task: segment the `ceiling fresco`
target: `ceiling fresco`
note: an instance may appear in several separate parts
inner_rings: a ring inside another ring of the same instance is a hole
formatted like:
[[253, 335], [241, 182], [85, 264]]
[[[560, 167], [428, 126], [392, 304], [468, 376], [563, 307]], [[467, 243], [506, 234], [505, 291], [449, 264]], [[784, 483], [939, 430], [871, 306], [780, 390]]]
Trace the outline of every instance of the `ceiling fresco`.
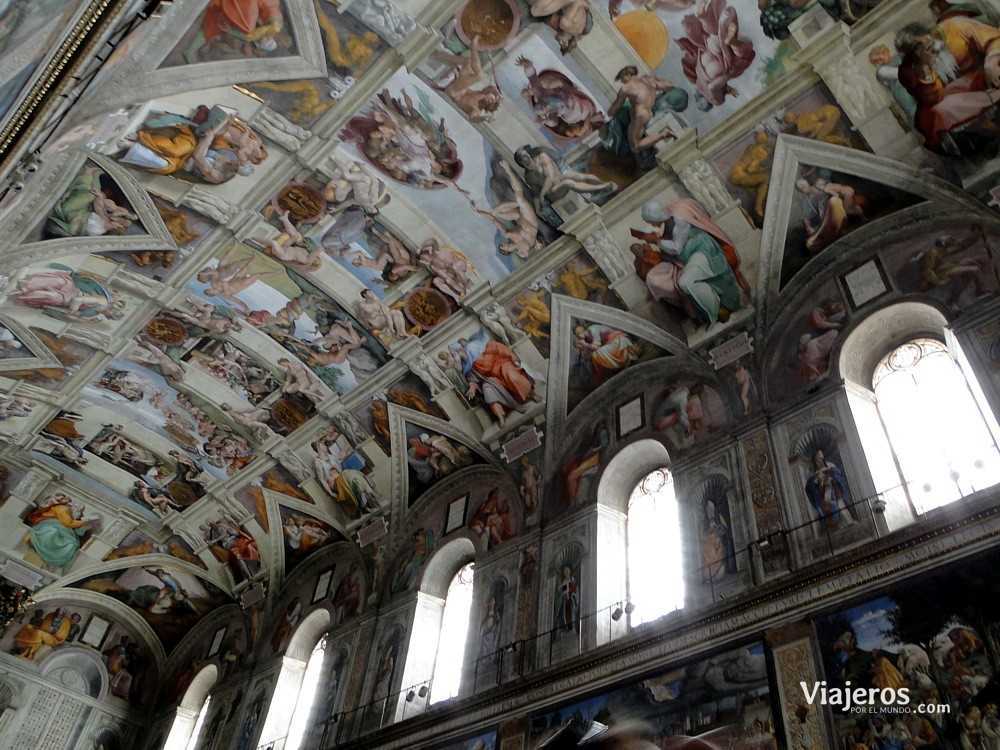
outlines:
[[[29, 188], [1, 215], [0, 238], [8, 260], [0, 282], [0, 462], [5, 480], [3, 550], [53, 589], [108, 602], [124, 634], [154, 632], [167, 654], [205, 614], [257, 588], [273, 606], [286, 578], [320, 550], [351, 548], [364, 603], [413, 587], [428, 556], [451, 534], [466, 534], [486, 551], [592, 495], [594, 469], [624, 434], [614, 411], [594, 399], [639, 373], [671, 372], [643, 387], [638, 426], [680, 454], [721, 439], [767, 406], [789, 405], [829, 379], [830, 355], [859, 308], [843, 278], [856, 247], [877, 247], [885, 295], [924, 294], [951, 310], [998, 289], [994, 250], [999, 226], [984, 207], [1000, 143], [984, 99], [970, 94], [961, 112], [931, 111], [912, 82], [918, 67], [898, 30], [921, 22], [946, 40], [966, 25], [993, 40], [1000, 32], [986, 14], [936, 14], [922, 3], [898, 3], [891, 19], [877, 0], [838, 3], [724, 0], [487, 0], [432, 2], [293, 0], [253, 4], [177, 0], [126, 38], [73, 109]], [[0, 4], [0, 118], [37, 65], [20, 48], [40, 49], [73, 10], [63, 2]], [[712, 350], [746, 333], [752, 349], [716, 366]], [[929, 277], [951, 255], [969, 273], [942, 285]], [[462, 523], [442, 525], [442, 507], [463, 499]], [[541, 442], [515, 455], [507, 447], [535, 436]]]

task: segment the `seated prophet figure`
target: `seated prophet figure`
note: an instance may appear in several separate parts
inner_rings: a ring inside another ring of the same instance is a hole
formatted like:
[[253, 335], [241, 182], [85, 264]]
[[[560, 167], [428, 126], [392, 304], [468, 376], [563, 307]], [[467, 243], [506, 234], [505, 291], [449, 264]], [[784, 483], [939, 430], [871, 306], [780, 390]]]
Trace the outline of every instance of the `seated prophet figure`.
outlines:
[[253, 173], [254, 166], [263, 162], [269, 156], [260, 138], [243, 122], [221, 107], [208, 108], [202, 104], [191, 117], [169, 112], [153, 112], [135, 133], [120, 141], [119, 145], [128, 151], [118, 160], [123, 164], [154, 174], [173, 176], [190, 181], [221, 185], [238, 175], [245, 176]]
[[46, 230], [51, 236], [89, 237], [123, 233], [138, 219], [137, 215], [114, 201], [103, 192], [100, 179], [104, 172], [96, 166], [88, 165], [70, 184], [52, 210]]
[[523, 405], [529, 401], [539, 401], [540, 397], [535, 390], [535, 383], [542, 380], [541, 376], [526, 369], [520, 359], [511, 348], [497, 341], [488, 340], [484, 331], [480, 330], [476, 336], [470, 339], [461, 338], [456, 344], [449, 345], [449, 350], [458, 358], [467, 386], [467, 395], [470, 399], [481, 395], [486, 408], [502, 427], [506, 426], [506, 417], [512, 411], [524, 412]]
[[41, 610], [36, 610], [30, 621], [19, 629], [14, 638], [14, 647], [10, 652], [22, 657], [33, 660], [42, 646], [56, 647], [64, 643], [68, 640], [72, 624], [71, 617], [60, 607], [45, 616]]
[[1000, 79], [1000, 29], [969, 17], [955, 16], [942, 19], [932, 28], [918, 22], [907, 24], [896, 34], [895, 45], [902, 58], [897, 71], [898, 82], [915, 101], [914, 125], [924, 139], [924, 146], [932, 151], [954, 155], [978, 153], [985, 148], [995, 155], [1000, 134], [991, 114], [997, 102]]
[[749, 285], [739, 269], [739, 256], [731, 240], [694, 199], [684, 198], [666, 207], [653, 200], [642, 207], [642, 217], [647, 223], [661, 228], [650, 233], [632, 229], [633, 237], [655, 245], [671, 261], [654, 265], [646, 274], [646, 283], [652, 296], [682, 309], [694, 311], [696, 321], [709, 326], [721, 321], [727, 322], [731, 313], [742, 308], [741, 290], [749, 297]]
[[203, 16], [202, 27], [185, 54], [185, 58], [191, 63], [224, 59], [238, 59], [264, 55], [275, 52], [279, 49], [277, 38], [284, 28], [284, 17], [278, 0], [210, 0]]

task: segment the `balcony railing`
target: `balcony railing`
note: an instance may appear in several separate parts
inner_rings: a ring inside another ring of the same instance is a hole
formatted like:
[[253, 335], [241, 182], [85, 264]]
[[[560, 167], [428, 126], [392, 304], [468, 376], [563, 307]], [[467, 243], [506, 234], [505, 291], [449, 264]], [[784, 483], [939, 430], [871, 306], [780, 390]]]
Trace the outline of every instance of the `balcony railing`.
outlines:
[[[684, 608], [685, 612], [697, 611], [728, 599], [730, 603], [755, 587], [793, 572], [796, 568], [816, 564], [886, 533], [882, 518], [889, 496], [896, 502], [905, 495], [900, 485], [875, 496], [847, 504], [838, 513], [812, 519], [795, 527], [773, 530], [725, 557], [689, 571], [686, 580], [689, 603]], [[608, 604], [595, 611], [582, 615], [568, 626], [560, 625], [528, 638], [516, 639], [463, 665], [463, 691], [459, 698], [496, 686], [508, 684], [640, 629], [662, 627], [670, 612], [637, 626], [630, 622], [631, 614], [643, 604], [625, 599]], [[318, 719], [314, 726], [323, 725], [321, 747], [332, 747], [352, 741], [387, 725], [423, 714], [429, 709], [433, 679], [429, 678], [349, 710]], [[809, 549], [808, 560], [793, 550]], [[270, 750], [273, 742], [259, 748]], [[850, 514], [850, 523], [842, 516]], [[449, 700], [436, 705], [448, 705]]]

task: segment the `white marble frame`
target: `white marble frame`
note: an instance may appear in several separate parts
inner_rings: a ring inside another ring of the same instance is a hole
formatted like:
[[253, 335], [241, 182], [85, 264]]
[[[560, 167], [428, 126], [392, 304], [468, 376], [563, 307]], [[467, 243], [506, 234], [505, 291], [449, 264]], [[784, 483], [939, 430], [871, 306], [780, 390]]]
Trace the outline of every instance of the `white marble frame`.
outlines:
[[[451, 423], [433, 416], [412, 410], [389, 402], [388, 407], [390, 429], [392, 472], [392, 519], [403, 518], [417, 511], [424, 504], [419, 497], [412, 507], [408, 506], [409, 482], [405, 424], [410, 423], [415, 426], [432, 430], [460, 443], [485, 460], [487, 464], [503, 472], [503, 466], [493, 455], [477, 447], [480, 442]], [[443, 480], [440, 480], [422, 494], [421, 498], [438, 490]], [[464, 470], [459, 470], [445, 480], [464, 475]], [[466, 468], [484, 468], [481, 464]]]
[[0, 313], [0, 325], [8, 329], [18, 339], [23, 343], [27, 350], [27, 356], [0, 359], [0, 375], [11, 370], [23, 370], [50, 367], [63, 367], [61, 363], [35, 334], [31, 332], [28, 328], [11, 316]]
[[177, 26], [183, 26], [185, 32], [199, 20], [210, 0], [177, 0], [150, 34], [124, 59], [119, 61], [116, 74], [92, 92], [83, 103], [80, 117], [94, 115], [141, 100], [151, 100], [185, 92], [256, 81], [324, 77], [328, 75], [325, 50], [313, 4], [304, 0], [285, 0], [282, 7], [285, 12], [286, 28], [290, 28], [299, 51], [297, 55], [272, 58], [207, 62], [159, 68], [178, 43]]
[[[796, 196], [795, 178], [801, 164], [829, 169], [901, 190], [949, 208], [963, 208], [982, 212], [982, 206], [970, 196], [958, 190], [945, 180], [890, 158], [783, 133], [777, 137], [771, 173], [771, 188], [767, 199], [755, 293], [757, 303], [759, 328], [772, 317], [771, 310], [781, 310], [782, 305], [778, 297], [781, 283], [780, 274], [791, 208]], [[851, 233], [853, 246], [870, 240], [872, 232], [877, 232], [882, 221], [876, 221]], [[840, 244], [839, 240], [810, 260], [806, 267], [814, 263], [817, 257], [840, 255], [829, 251]], [[796, 277], [804, 278], [805, 266]], [[888, 218], [895, 220], [899, 212]]]
[[[71, 254], [98, 253], [119, 251], [123, 252], [147, 250], [175, 250], [177, 246], [165, 225], [150, 196], [135, 178], [109, 157], [90, 151], [70, 151], [48, 167], [40, 184], [36, 185], [30, 200], [19, 204], [19, 212], [0, 235], [0, 244], [16, 245], [15, 249], [6, 253], [4, 259], [8, 267], [59, 258]], [[133, 235], [105, 235], [94, 237], [70, 237], [36, 241], [17, 245], [48, 213], [88, 160], [93, 161], [119, 186], [129, 201], [148, 233]]]

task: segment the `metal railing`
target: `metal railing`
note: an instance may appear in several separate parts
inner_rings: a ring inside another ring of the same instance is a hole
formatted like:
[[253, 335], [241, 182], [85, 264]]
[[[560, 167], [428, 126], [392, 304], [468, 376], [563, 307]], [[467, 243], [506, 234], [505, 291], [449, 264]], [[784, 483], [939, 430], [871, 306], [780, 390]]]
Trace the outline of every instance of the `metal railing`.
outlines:
[[[848, 549], [886, 534], [882, 517], [886, 509], [885, 495], [901, 495], [905, 487], [898, 485], [877, 495], [839, 506], [837, 510], [790, 528], [777, 528], [723, 557], [689, 571], [685, 582], [689, 601], [684, 608], [635, 626], [630, 622], [632, 612], [642, 604], [623, 599], [533, 636], [514, 640], [463, 664], [463, 685], [467, 695], [511, 682], [620, 638], [639, 628], [660, 627], [672, 613], [697, 611], [739, 595], [794, 571], [824, 561]], [[392, 724], [425, 713], [429, 707], [433, 678], [428, 678], [349, 710], [334, 713], [312, 724], [323, 726], [321, 747], [337, 746]], [[276, 741], [260, 746], [260, 750], [272, 750]], [[979, 491], [960, 494], [959, 500]]]

